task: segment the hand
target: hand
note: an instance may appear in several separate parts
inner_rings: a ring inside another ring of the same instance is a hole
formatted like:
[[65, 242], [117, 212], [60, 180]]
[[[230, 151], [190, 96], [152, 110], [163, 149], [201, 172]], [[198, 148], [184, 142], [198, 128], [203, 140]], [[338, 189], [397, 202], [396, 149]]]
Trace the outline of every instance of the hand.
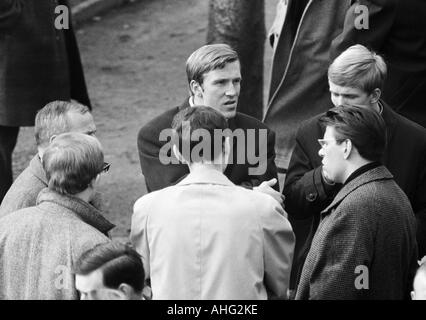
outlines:
[[272, 188], [274, 185], [278, 183], [277, 178], [270, 179], [272, 180], [262, 182], [258, 187], [253, 187], [253, 191], [261, 192], [269, 195], [279, 202], [282, 207], [285, 197], [284, 195]]

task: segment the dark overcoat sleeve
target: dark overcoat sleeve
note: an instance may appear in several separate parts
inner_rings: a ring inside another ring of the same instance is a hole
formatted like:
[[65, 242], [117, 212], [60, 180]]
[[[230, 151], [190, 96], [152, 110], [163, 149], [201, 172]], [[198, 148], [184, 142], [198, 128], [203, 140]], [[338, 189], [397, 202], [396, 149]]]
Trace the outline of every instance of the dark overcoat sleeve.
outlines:
[[283, 193], [285, 196], [285, 206], [290, 218], [300, 220], [312, 217], [315, 213], [319, 214], [319, 212], [327, 207], [330, 203], [338, 186], [326, 184], [323, 180], [321, 172], [321, 159], [318, 154], [320, 147], [316, 140], [322, 137], [322, 133], [321, 129], [317, 123], [318, 116], [303, 123], [296, 133], [296, 143], [291, 158], [284, 186]]
[[19, 17], [22, 11], [23, 4], [24, 0], [1, 0], [0, 3], [0, 30], [11, 27], [13, 24]]
[[[166, 147], [162, 149], [168, 142], [166, 141], [160, 141], [160, 135], [163, 130], [170, 130], [173, 117], [177, 110], [173, 109], [163, 114], [152, 120], [139, 131], [137, 143], [141, 167], [145, 180], [148, 192], [155, 191], [175, 184], [190, 172], [189, 171], [186, 165], [178, 163], [172, 152], [171, 148]], [[163, 164], [160, 160], [160, 150], [167, 150], [166, 158], [172, 159], [177, 163]]]
[[[358, 1], [353, 1], [351, 6], [346, 13], [343, 30], [339, 36], [333, 40], [330, 53], [331, 53], [331, 57], [330, 61], [332, 61], [345, 50], [349, 47], [356, 44], [362, 44], [376, 51], [380, 51], [394, 23], [396, 12], [396, 0], [374, 0], [370, 1], [362, 0], [356, 0]], [[361, 24], [365, 23], [365, 18], [362, 22], [362, 6], [368, 9], [368, 28], [360, 28]]]
[[[263, 182], [276, 178], [278, 182], [272, 187], [277, 191], [279, 191], [279, 186], [278, 179], [277, 170], [275, 162], [275, 134], [273, 130], [267, 129], [267, 141], [261, 141], [263, 140], [256, 141], [257, 147], [261, 150], [261, 145], [265, 143], [267, 148], [267, 153], [266, 170], [264, 174], [256, 175], [252, 175], [248, 174], [249, 179], [240, 183], [241, 186], [248, 188], [252, 188], [258, 186]], [[259, 149], [258, 150], [257, 154], [259, 153]]]

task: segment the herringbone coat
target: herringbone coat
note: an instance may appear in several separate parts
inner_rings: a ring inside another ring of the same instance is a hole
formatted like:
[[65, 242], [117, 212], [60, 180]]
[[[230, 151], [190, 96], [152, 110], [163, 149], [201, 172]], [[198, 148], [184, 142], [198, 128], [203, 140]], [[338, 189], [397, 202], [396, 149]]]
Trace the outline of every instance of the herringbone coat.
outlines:
[[379, 166], [362, 174], [343, 187], [329, 206], [322, 213], [321, 221], [313, 240], [312, 245], [305, 262], [295, 299], [402, 299], [407, 296], [411, 284], [412, 274], [416, 267], [417, 256], [416, 237], [416, 221], [410, 204], [404, 192], [398, 187], [389, 171], [384, 166]]

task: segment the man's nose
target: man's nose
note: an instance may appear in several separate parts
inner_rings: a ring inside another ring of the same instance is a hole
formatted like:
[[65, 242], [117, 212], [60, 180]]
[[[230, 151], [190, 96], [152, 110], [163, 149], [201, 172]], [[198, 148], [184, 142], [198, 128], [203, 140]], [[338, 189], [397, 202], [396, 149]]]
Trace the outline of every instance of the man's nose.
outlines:
[[335, 97], [335, 104], [336, 106], [340, 106], [344, 105], [345, 100], [344, 97], [340, 96], [336, 96], [338, 97]]
[[230, 96], [234, 96], [237, 95], [238, 89], [237, 91], [236, 85], [231, 82], [230, 82], [227, 87], [226, 90], [226, 95]]
[[324, 151], [322, 147], [321, 147], [318, 152], [318, 153], [321, 158], [324, 157]]

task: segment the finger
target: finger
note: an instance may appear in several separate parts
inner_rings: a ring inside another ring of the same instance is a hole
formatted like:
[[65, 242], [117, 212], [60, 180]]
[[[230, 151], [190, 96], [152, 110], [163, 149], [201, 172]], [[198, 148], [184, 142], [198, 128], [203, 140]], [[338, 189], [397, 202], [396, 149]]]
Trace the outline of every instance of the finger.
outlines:
[[277, 182], [277, 179], [275, 178], [273, 178], [265, 182], [270, 186], [274, 186]]

